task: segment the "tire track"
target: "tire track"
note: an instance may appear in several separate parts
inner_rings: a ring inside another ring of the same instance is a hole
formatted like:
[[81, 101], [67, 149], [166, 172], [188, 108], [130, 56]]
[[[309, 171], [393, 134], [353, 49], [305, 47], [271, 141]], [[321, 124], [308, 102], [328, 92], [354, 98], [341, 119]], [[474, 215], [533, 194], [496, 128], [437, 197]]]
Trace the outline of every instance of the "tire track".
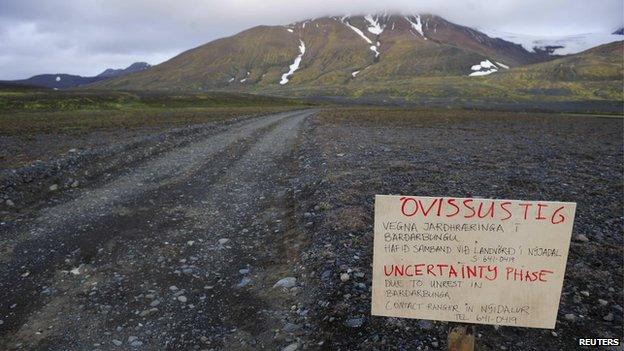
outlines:
[[[1, 303], [0, 308], [0, 344], [10, 349], [18, 343], [36, 345], [43, 349], [61, 349], [91, 347], [86, 341], [96, 336], [65, 333], [60, 339], [52, 327], [48, 333], [32, 329], [51, 317], [52, 313], [62, 314], [83, 320], [93, 320], [92, 325], [106, 328], [107, 323], [125, 320], [119, 316], [109, 316], [108, 320], [93, 316], [84, 309], [73, 309], [62, 305], [83, 299], [85, 278], [71, 286], [61, 286], [58, 281], [71, 280], [72, 274], [62, 272], [78, 264], [77, 278], [98, 276], [97, 281], [103, 285], [111, 283], [119, 272], [127, 273], [135, 279], [148, 279], [169, 284], [171, 280], [160, 272], [152, 272], [148, 264], [145, 271], [127, 271], [117, 263], [126, 260], [129, 254], [144, 258], [161, 257], [167, 246], [157, 246], [170, 237], [164, 233], [183, 232], [185, 236], [201, 238], [201, 231], [219, 224], [218, 218], [205, 220], [212, 204], [234, 198], [241, 190], [248, 193], [254, 189], [253, 181], [261, 178], [264, 193], [271, 193], [271, 180], [287, 176], [281, 172], [281, 165], [273, 161], [288, 154], [299, 125], [311, 112], [290, 112], [259, 118], [233, 126], [225, 132], [170, 152], [148, 161], [129, 174], [121, 176], [103, 187], [86, 191], [76, 199], [46, 210], [32, 223], [21, 226], [22, 232], [11, 233], [16, 237], [10, 243], [12, 256], [3, 258], [6, 262], [1, 269], [0, 284]], [[247, 220], [250, 208], [244, 208], [237, 220]], [[227, 233], [234, 228], [231, 224], [215, 230]], [[42, 296], [42, 292], [50, 289], [64, 292]], [[133, 246], [147, 240], [154, 246]], [[128, 293], [137, 287], [131, 286], [122, 295], [128, 298]], [[174, 341], [186, 332], [169, 336]], [[142, 266], [144, 262], [132, 262], [133, 265]], [[240, 180], [245, 180], [248, 186], [241, 186]], [[118, 301], [108, 299], [107, 303], [111, 305]], [[73, 325], [65, 320], [64, 328]], [[121, 307], [130, 312], [129, 304]], [[199, 221], [192, 213], [201, 214]], [[177, 221], [181, 212], [185, 219]], [[90, 294], [84, 306], [89, 306]], [[187, 206], [199, 203], [203, 206]], [[212, 200], [206, 199], [216, 193]], [[125, 314], [131, 321], [133, 316]]]

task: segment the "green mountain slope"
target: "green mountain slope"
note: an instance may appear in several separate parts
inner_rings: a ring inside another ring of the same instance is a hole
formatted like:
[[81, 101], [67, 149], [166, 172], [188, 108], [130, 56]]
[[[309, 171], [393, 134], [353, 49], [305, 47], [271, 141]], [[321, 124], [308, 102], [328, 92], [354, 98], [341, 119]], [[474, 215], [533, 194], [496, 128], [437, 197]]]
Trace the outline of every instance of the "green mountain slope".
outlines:
[[623, 90], [624, 72], [624, 40], [599, 46], [574, 55], [566, 56], [552, 61], [515, 68], [497, 75], [487, 76], [487, 81], [495, 85], [506, 87], [520, 93], [546, 95], [552, 98], [568, 96], [577, 99], [595, 99], [624, 100]]
[[379, 98], [418, 100], [426, 98], [468, 99], [472, 98], [516, 100], [549, 99], [621, 99], [621, 92], [614, 88], [622, 82], [621, 45], [599, 47], [582, 53], [559, 58], [527, 51], [520, 45], [490, 37], [473, 29], [454, 24], [434, 15], [368, 15], [364, 16], [327, 17], [299, 22], [284, 26], [258, 26], [229, 37], [220, 39], [184, 52], [168, 61], [137, 73], [96, 83], [91, 87], [108, 89], [201, 91], [212, 90], [239, 91], [265, 94], [303, 96]]
[[622, 79], [624, 59], [624, 41], [614, 42], [615, 43], [606, 44], [593, 48], [577, 54], [564, 57], [547, 62], [521, 67], [504, 73], [500, 78], [508, 78], [512, 76], [516, 78], [529, 80], [534, 79], [543, 79], [559, 81], [591, 81], [618, 80]]
[[[401, 79], [382, 79], [375, 81], [354, 79], [345, 84], [307, 85], [291, 86], [288, 92], [288, 96], [306, 96], [352, 98], [375, 101], [448, 102], [491, 101], [528, 102], [608, 100], [613, 101], [624, 101], [622, 89], [624, 78], [624, 42], [614, 42], [577, 54], [563, 57], [550, 61], [501, 70], [486, 76], [471, 76], [462, 75], [440, 76], [407, 76]], [[258, 90], [268, 94], [284, 94], [284, 89], [266, 87]]]
[[487, 58], [510, 66], [515, 66], [543, 60], [539, 55], [525, 51], [521, 46], [498, 39], [492, 39], [474, 30], [453, 24], [439, 17], [430, 15], [416, 16], [378, 15], [380, 16], [330, 17], [304, 21], [285, 26], [259, 26], [230, 37], [217, 40], [185, 52], [166, 62], [139, 73], [96, 84], [100, 87], [131, 89], [251, 89], [261, 87], [278, 87], [281, 79], [300, 52], [299, 47], [302, 41], [305, 47], [300, 66], [286, 85], [291, 86], [311, 84], [343, 84], [353, 80], [397, 79], [412, 76], [433, 76], [468, 75], [472, 66]]

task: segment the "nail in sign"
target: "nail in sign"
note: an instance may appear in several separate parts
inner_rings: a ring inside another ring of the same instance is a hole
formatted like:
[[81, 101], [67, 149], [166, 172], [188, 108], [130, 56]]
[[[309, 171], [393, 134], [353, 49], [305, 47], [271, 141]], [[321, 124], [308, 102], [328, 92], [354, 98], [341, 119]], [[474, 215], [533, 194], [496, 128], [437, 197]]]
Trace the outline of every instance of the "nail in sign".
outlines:
[[576, 203], [465, 198], [376, 195], [375, 205], [372, 310], [373, 315], [485, 324], [554, 329], [559, 304], [576, 207]]

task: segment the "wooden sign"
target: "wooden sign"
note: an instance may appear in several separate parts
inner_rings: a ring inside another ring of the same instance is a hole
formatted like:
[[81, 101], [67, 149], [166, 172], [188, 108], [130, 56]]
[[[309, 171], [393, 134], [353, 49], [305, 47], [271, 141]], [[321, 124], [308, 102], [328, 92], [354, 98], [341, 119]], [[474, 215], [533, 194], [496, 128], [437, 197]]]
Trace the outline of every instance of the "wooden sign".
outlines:
[[559, 303], [576, 207], [575, 203], [464, 198], [376, 195], [375, 204], [372, 311], [373, 315], [485, 324], [545, 328], [554, 329]]

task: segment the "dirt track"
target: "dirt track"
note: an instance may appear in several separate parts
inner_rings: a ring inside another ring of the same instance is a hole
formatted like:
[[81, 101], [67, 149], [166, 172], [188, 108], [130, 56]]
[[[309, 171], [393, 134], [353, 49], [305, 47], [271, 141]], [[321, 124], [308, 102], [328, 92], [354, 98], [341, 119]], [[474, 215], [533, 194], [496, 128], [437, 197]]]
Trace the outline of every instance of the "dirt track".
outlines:
[[289, 302], [295, 293], [272, 287], [274, 283], [290, 273], [287, 260], [294, 253], [289, 241], [298, 242], [290, 218], [292, 191], [289, 181], [293, 171], [293, 148], [301, 124], [314, 110], [279, 114], [235, 123], [223, 131], [150, 159], [128, 172], [114, 176], [112, 180], [82, 191], [52, 207], [42, 209], [3, 234], [0, 276], [1, 348], [50, 349], [116, 349], [134, 346], [146, 349], [238, 348], [248, 349], [285, 347], [286, 337], [273, 334], [287, 322], [291, 307]]

